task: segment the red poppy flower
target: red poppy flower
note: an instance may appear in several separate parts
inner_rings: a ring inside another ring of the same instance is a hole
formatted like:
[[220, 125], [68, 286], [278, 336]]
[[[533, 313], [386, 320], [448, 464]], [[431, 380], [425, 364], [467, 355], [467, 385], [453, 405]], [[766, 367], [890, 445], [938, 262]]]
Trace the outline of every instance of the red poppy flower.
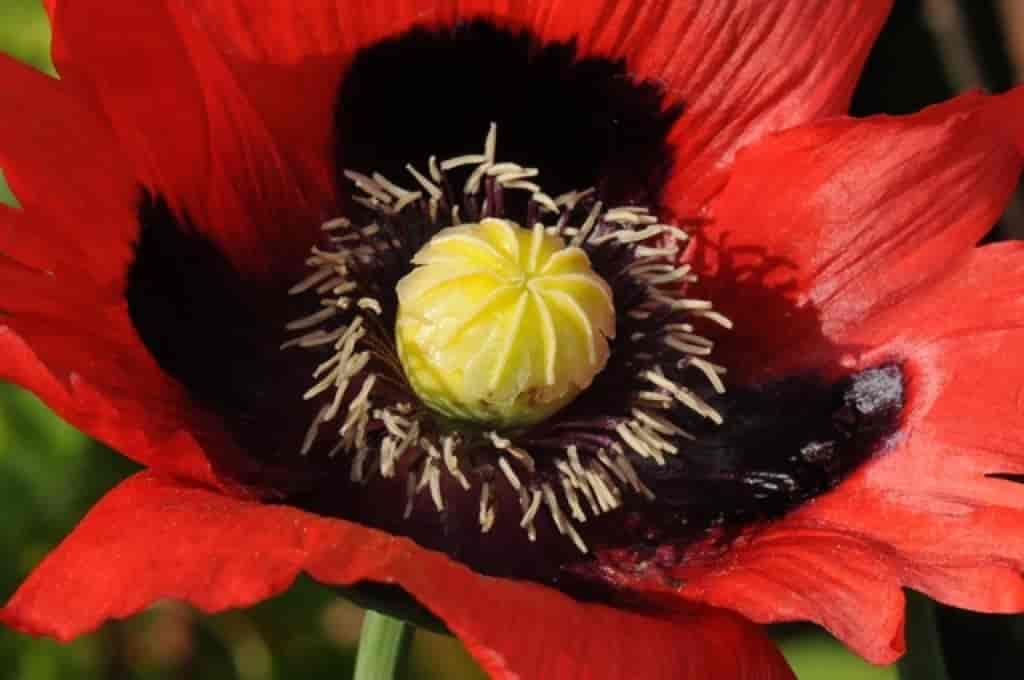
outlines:
[[[1024, 89], [999, 97], [967, 96], [907, 118], [842, 119], [861, 64], [890, 7], [883, 1], [323, 2], [50, 3], [58, 81], [0, 60], [0, 161], [23, 208], [0, 211], [1, 375], [32, 390], [65, 419], [150, 468], [111, 491], [2, 609], [3, 620], [20, 630], [67, 639], [171, 596], [210, 612], [253, 603], [285, 589], [300, 571], [334, 586], [367, 581], [398, 585], [441, 618], [495, 677], [791, 677], [777, 652], [748, 621], [816, 620], [872, 661], [890, 662], [902, 652], [903, 585], [957, 605], [987, 611], [1024, 611], [1019, 393], [1022, 375], [1012, 349], [1021, 333], [1024, 255], [1015, 243], [972, 249], [1013, 192], [1022, 167]], [[461, 216], [496, 216], [542, 222], [583, 249], [614, 295], [616, 322], [605, 368], [570, 406], [534, 425], [479, 432], [417, 414], [428, 411], [395, 362], [395, 283], [410, 272], [412, 253]], [[653, 217], [684, 225], [692, 242], [680, 260], [676, 232]], [[718, 363], [728, 367], [728, 390], [721, 392]]]

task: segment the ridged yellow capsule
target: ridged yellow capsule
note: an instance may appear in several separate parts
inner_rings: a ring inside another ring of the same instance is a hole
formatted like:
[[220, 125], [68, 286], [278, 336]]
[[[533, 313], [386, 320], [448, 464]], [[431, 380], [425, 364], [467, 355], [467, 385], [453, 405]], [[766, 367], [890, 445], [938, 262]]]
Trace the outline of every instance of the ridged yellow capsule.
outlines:
[[539, 223], [530, 231], [504, 219], [486, 218], [482, 222], [446, 228], [420, 249], [412, 261], [416, 268], [399, 281], [396, 335], [399, 356], [410, 385], [430, 408], [451, 419], [490, 428], [513, 429], [538, 423], [571, 402], [605, 366], [609, 354], [608, 341], [615, 333], [615, 314], [611, 288], [592, 270], [587, 253], [546, 232]]

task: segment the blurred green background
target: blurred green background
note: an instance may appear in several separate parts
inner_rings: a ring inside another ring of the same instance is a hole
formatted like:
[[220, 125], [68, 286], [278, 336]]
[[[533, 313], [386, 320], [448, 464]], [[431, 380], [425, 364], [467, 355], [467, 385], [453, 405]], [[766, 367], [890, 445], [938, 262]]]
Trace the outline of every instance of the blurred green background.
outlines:
[[[97, 633], [65, 646], [0, 630], [0, 677], [13, 680], [124, 679], [209, 679], [270, 680], [276, 678], [349, 678], [361, 619], [361, 610], [310, 581], [300, 581], [289, 593], [251, 609], [205, 617], [178, 603], [164, 603], [131, 620], [109, 624]], [[102, 494], [135, 469], [134, 464], [76, 432], [42, 407], [35, 398], [9, 385], [0, 385], [0, 511], [6, 519], [0, 526], [0, 597], [6, 598], [47, 551], [51, 549]], [[913, 40], [933, 40], [933, 34], [920, 33], [921, 2], [901, 2], [872, 60], [854, 107], [858, 113], [911, 110], [950, 94], [954, 88], [943, 74], [938, 50], [929, 60]], [[773, 631], [802, 680], [895, 680], [899, 669], [871, 667], [823, 633], [809, 626], [785, 626]], [[49, 29], [38, 0], [0, 0], [0, 50], [52, 74], [48, 54]], [[1005, 661], [1004, 669], [1016, 668], [1016, 648], [1024, 639], [1023, 625], [1007, 626], [1005, 619], [942, 610], [944, 631], [961, 640], [957, 631], [985, 631], [985, 639], [970, 644], [989, 644], [985, 663], [965, 666], [983, 669], [973, 678], [1005, 677], [990, 664], [994, 654]], [[483, 675], [452, 639], [420, 632], [416, 636], [409, 672], [411, 678], [479, 678]], [[910, 88], [893, 86], [894, 73], [902, 69], [916, 85]], [[14, 201], [0, 177], [0, 202]]]

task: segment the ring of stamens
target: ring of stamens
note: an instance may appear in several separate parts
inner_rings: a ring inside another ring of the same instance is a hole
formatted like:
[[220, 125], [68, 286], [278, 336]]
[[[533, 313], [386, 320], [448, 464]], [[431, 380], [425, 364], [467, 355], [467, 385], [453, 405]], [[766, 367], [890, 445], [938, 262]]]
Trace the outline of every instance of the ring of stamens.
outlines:
[[[688, 264], [679, 264], [680, 253], [689, 236], [681, 227], [660, 222], [647, 208], [632, 206], [605, 208], [589, 189], [550, 197], [536, 181], [538, 169], [496, 160], [496, 127], [492, 125], [481, 153], [428, 161], [426, 171], [406, 166], [415, 188], [406, 188], [381, 175], [343, 172], [360, 193], [351, 197], [360, 219], [341, 217], [325, 222], [325, 246], [314, 248], [307, 262], [313, 271], [289, 291], [292, 295], [319, 295], [317, 310], [286, 325], [294, 336], [281, 346], [319, 352], [323, 357], [303, 398], [320, 404], [299, 449], [306, 456], [323, 440], [334, 443], [325, 456], [347, 455], [352, 483], [366, 483], [376, 475], [389, 479], [401, 471], [406, 477], [405, 517], [413, 514], [417, 498], [426, 493], [437, 512], [445, 511], [445, 492], [478, 493], [478, 525], [487, 534], [497, 521], [498, 484], [506, 484], [519, 499], [519, 526], [535, 541], [539, 514], [545, 512], [556, 529], [585, 553], [589, 550], [577, 528], [589, 519], [622, 507], [628, 495], [652, 500], [655, 494], [642, 482], [630, 458], [641, 457], [662, 466], [690, 436], [671, 416], [680, 407], [718, 424], [723, 417], [688, 385], [693, 368], [716, 393], [724, 392], [723, 369], [709, 359], [715, 344], [699, 333], [695, 324], [705, 320], [729, 329], [732, 324], [707, 301], [679, 296], [697, 278]], [[508, 202], [525, 200], [526, 225], [537, 225], [586, 251], [615, 290], [620, 331], [611, 355], [630, 377], [624, 411], [608, 418], [564, 422], [561, 415], [525, 432], [450, 432], [415, 397], [398, 362], [393, 338], [396, 278], [408, 271], [413, 254], [439, 230], [468, 221], [504, 216]]]

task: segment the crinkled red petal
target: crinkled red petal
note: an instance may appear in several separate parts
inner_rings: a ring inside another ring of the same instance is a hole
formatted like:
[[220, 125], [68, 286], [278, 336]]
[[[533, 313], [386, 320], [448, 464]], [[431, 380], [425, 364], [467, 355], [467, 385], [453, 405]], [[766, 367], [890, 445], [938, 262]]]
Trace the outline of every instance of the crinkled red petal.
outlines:
[[736, 381], [777, 375], [822, 363], [821, 352], [837, 354], [836, 340], [876, 309], [894, 304], [930, 279], [939, 277], [997, 221], [1017, 184], [1024, 158], [1015, 144], [1024, 139], [1024, 87], [1002, 96], [966, 95], [911, 116], [832, 120], [787, 131], [767, 139], [739, 154], [728, 185], [712, 206], [712, 222], [704, 228], [698, 251], [701, 292], [735, 322], [735, 331], [722, 339], [721, 356]]
[[285, 590], [302, 570], [326, 584], [351, 584], [367, 580], [399, 585], [442, 618], [493, 678], [656, 678], [789, 679], [793, 677], [778, 651], [756, 627], [729, 613], [703, 608], [663, 615], [631, 613], [596, 604], [581, 604], [555, 591], [537, 585], [481, 576], [437, 553], [421, 549], [409, 541], [340, 521], [316, 517], [288, 507], [253, 504], [143, 473], [124, 482], [97, 505], [69, 538], [40, 565], [0, 613], [2, 620], [20, 630], [68, 639], [95, 628], [107, 619], [129, 616], [161, 598], [177, 598], [210, 612], [252, 604]]
[[[906, 403], [900, 430], [871, 461], [831, 492], [812, 501], [778, 522], [754, 530], [723, 552], [704, 545], [666, 575], [686, 584], [675, 591], [680, 596], [731, 609], [760, 622], [808, 620], [820, 623], [866, 658], [877, 663], [892, 663], [904, 650], [902, 586], [920, 590], [943, 602], [982, 612], [1024, 612], [1024, 412], [1021, 407], [1024, 370], [1018, 351], [1024, 342], [1024, 243], [1006, 243], [975, 250], [948, 264], [947, 276], [922, 288], [916, 295], [890, 307], [877, 307], [843, 338], [852, 345], [872, 348], [849, 358], [848, 369], [853, 370], [899, 361], [906, 377]], [[641, 576], [641, 587], [665, 588], [665, 574]], [[622, 578], [622, 585], [638, 585], [634, 575]]]
[[140, 182], [164, 195], [176, 208], [189, 214], [233, 260], [239, 269], [253, 276], [270, 277], [297, 272], [332, 199], [321, 183], [304, 176], [300, 167], [281, 148], [217, 51], [183, 3], [116, 3], [83, 1], [57, 4], [52, 8], [55, 62], [67, 85], [100, 108], [110, 121], [119, 144], [132, 164], [130, 169]]

